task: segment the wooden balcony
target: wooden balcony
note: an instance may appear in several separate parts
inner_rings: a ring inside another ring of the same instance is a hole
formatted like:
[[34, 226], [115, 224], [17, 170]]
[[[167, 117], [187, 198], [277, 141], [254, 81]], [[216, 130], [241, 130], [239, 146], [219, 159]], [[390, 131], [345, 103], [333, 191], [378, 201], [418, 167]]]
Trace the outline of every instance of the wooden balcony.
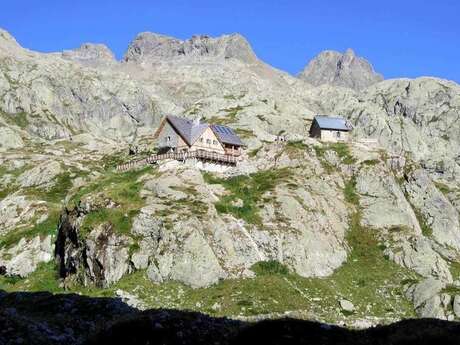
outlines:
[[241, 154], [241, 150], [239, 149], [225, 148], [225, 154], [228, 155], [236, 157], [239, 157]]
[[213, 162], [232, 165], [236, 165], [239, 160], [240, 152], [234, 150], [230, 151], [234, 154], [220, 154], [220, 153], [202, 150], [196, 150], [198, 151], [175, 152], [171, 152], [169, 153], [152, 155], [146, 158], [139, 160], [129, 162], [124, 164], [119, 165], [115, 168], [119, 171], [126, 171], [130, 170], [134, 168], [138, 168], [149, 164], [153, 164], [158, 162], [162, 160], [171, 159], [183, 161], [187, 159], [194, 158], [205, 161]]

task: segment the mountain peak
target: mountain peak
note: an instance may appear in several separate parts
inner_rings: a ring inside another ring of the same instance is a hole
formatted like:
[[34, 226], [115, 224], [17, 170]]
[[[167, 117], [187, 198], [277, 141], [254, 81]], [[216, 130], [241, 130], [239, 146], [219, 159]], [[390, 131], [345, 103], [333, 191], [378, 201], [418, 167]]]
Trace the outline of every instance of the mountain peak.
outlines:
[[336, 51], [324, 51], [317, 55], [305, 68], [298, 77], [316, 86], [326, 84], [351, 88], [356, 90], [360, 90], [380, 81], [383, 80], [383, 76], [375, 72], [371, 64], [363, 58], [357, 56], [353, 50], [349, 48], [343, 54]]
[[142, 32], [131, 43], [124, 57], [124, 62], [158, 62], [167, 61], [173, 59], [181, 59], [187, 61], [198, 61], [209, 58], [226, 60], [227, 59], [237, 59], [246, 63], [255, 63], [257, 58], [247, 40], [239, 34], [235, 34], [225, 35], [215, 38], [205, 35], [195, 35], [187, 40], [183, 40], [159, 34], [148, 32]]
[[67, 50], [62, 53], [63, 58], [81, 63], [85, 65], [92, 66], [97, 66], [106, 64], [112, 64], [116, 62], [115, 56], [111, 50], [104, 44], [84, 43], [79, 48], [71, 50]]

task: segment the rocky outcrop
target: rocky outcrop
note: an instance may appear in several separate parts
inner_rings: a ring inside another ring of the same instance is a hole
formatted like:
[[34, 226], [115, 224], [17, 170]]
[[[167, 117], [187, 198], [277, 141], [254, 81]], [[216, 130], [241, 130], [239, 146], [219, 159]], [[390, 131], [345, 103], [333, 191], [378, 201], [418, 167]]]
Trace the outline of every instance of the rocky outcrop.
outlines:
[[130, 270], [129, 255], [129, 249], [130, 241], [129, 237], [114, 233], [112, 224], [108, 223], [103, 223], [94, 229], [87, 237], [85, 243], [85, 255], [87, 268], [87, 273], [91, 281], [95, 282], [96, 286], [105, 288], [118, 281]]
[[128, 254], [130, 242], [129, 238], [115, 234], [112, 229], [112, 225], [108, 223], [101, 224], [92, 230], [87, 236], [83, 237], [80, 232], [80, 227], [86, 214], [83, 209], [78, 206], [71, 210], [64, 210], [61, 216], [58, 228], [58, 234], [55, 247], [55, 255], [59, 268], [59, 273], [65, 285], [70, 285], [76, 283], [87, 285], [92, 284], [98, 287], [105, 288], [121, 279], [124, 274], [128, 273], [130, 267]]
[[0, 150], [3, 149], [18, 149], [23, 147], [24, 146], [24, 142], [19, 134], [10, 128], [6, 127], [0, 127]]
[[24, 278], [36, 270], [39, 264], [52, 261], [53, 255], [52, 236], [39, 236], [39, 235], [32, 238], [21, 238], [18, 243], [11, 247], [7, 248], [0, 248], [0, 267], [4, 268], [3, 274], [10, 276], [18, 276]]
[[432, 176], [458, 182], [459, 170], [458, 159], [460, 152], [460, 127], [458, 123], [458, 114], [460, 110], [460, 86], [452, 82], [434, 78], [418, 78], [413, 80], [405, 79], [387, 80], [372, 86], [357, 96], [328, 88], [312, 91], [314, 99], [334, 99], [333, 104], [325, 101], [321, 112], [331, 112], [340, 113], [348, 117], [354, 124], [354, 129], [353, 133], [356, 138], [375, 138], [381, 146], [387, 150], [391, 155], [405, 156], [407, 152], [414, 161], [420, 162], [424, 169]]
[[386, 247], [385, 253], [395, 262], [412, 270], [425, 277], [436, 277], [444, 282], [451, 283], [452, 279], [448, 264], [436, 250], [437, 246], [429, 239], [424, 236], [418, 220], [410, 202], [405, 195], [392, 171], [390, 166], [379, 164], [375, 166], [362, 168], [357, 178], [357, 190], [360, 194], [360, 205], [362, 209], [362, 223], [366, 226], [379, 230]]
[[360, 205], [363, 209], [363, 224], [374, 228], [383, 229], [393, 229], [398, 228], [407, 230], [411, 235], [421, 235], [421, 230], [416, 217], [412, 209], [392, 172], [385, 165], [379, 164], [378, 165], [361, 169], [357, 178], [357, 191], [361, 194], [360, 201]]
[[60, 163], [56, 161], [53, 161], [48, 163], [48, 162], [38, 165], [31, 169], [26, 171], [17, 178], [17, 182], [19, 183], [21, 187], [50, 187], [53, 183], [57, 176], [62, 173], [62, 169]]
[[414, 285], [408, 289], [406, 293], [410, 299], [412, 299], [415, 308], [420, 316], [421, 317], [427, 317], [445, 319], [445, 315], [443, 309], [441, 305], [441, 299], [439, 294], [445, 285], [441, 282], [432, 278], [428, 278], [419, 283]]
[[77, 207], [72, 210], [64, 209], [59, 220], [57, 236], [55, 244], [55, 259], [57, 263], [59, 271], [59, 277], [65, 280], [73, 279], [75, 274], [81, 273], [81, 269], [85, 262], [83, 258], [84, 248], [84, 244], [79, 235], [79, 229], [82, 222], [83, 221], [84, 211], [78, 207]]
[[[36, 201], [28, 199], [27, 196], [11, 194], [0, 201], [0, 236], [6, 234], [10, 231], [16, 228], [20, 228], [22, 226], [30, 225], [36, 216], [41, 216], [47, 211], [46, 203], [42, 201]], [[38, 218], [37, 222], [44, 219]]]
[[426, 172], [421, 169], [417, 169], [407, 176], [408, 181], [404, 186], [410, 201], [420, 213], [420, 220], [424, 225], [426, 229], [427, 235], [432, 235], [437, 242], [442, 245], [451, 247], [460, 250], [460, 231], [459, 214], [449, 201], [435, 186], [428, 176]]
[[62, 53], [62, 57], [66, 59], [80, 63], [86, 66], [93, 67], [108, 67], [113, 65], [117, 62], [113, 53], [106, 45], [100, 44], [85, 43], [77, 49], [71, 50], [67, 50]]
[[321, 53], [311, 61], [299, 75], [300, 79], [304, 80], [313, 85], [318, 86], [325, 84], [335, 86], [348, 87], [355, 90], [360, 90], [383, 80], [382, 76], [375, 72], [371, 64], [363, 58], [356, 56], [353, 50], [349, 49], [343, 54], [335, 51], [325, 51]]
[[183, 41], [170, 37], [149, 32], [145, 32], [138, 35], [130, 45], [124, 57], [124, 61], [140, 63], [143, 62], [155, 63], [168, 62], [172, 59], [180, 59], [188, 61], [198, 61], [210, 58], [224, 61], [227, 59], [236, 59], [246, 63], [256, 63], [257, 59], [248, 42], [239, 34], [225, 35], [217, 38], [213, 38], [205, 35], [197, 35], [188, 40]]
[[40, 54], [23, 49], [10, 39], [0, 39], [0, 113], [0, 122], [6, 122], [10, 126], [23, 129], [33, 138], [39, 137], [48, 140], [70, 138], [74, 135], [84, 132], [89, 132], [101, 137], [114, 139], [133, 140], [139, 126], [151, 126], [160, 119], [154, 96], [140, 83], [132, 82], [127, 74], [114, 72], [114, 69], [98, 68], [103, 64], [110, 64], [110, 52], [100, 46], [86, 45], [76, 51], [59, 54]]

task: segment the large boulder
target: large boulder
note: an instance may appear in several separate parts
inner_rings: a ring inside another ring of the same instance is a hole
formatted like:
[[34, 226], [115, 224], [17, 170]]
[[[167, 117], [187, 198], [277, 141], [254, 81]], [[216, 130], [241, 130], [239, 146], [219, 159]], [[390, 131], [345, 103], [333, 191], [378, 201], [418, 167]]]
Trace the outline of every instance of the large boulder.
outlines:
[[60, 163], [56, 161], [51, 161], [40, 164], [31, 169], [26, 171], [18, 177], [17, 181], [21, 187], [48, 187], [52, 185], [54, 180], [58, 175], [62, 173], [62, 169]]
[[33, 226], [32, 222], [36, 216], [45, 214], [47, 210], [46, 203], [41, 201], [30, 200], [27, 196], [16, 194], [17, 193], [9, 195], [0, 201], [0, 236], [5, 234], [12, 230], [21, 226]]
[[225, 279], [227, 275], [220, 265], [218, 259], [214, 253], [211, 246], [207, 242], [203, 234], [196, 230], [189, 231], [187, 236], [174, 254], [170, 253], [158, 257], [159, 268], [161, 275], [170, 279], [180, 281], [195, 288], [208, 286], [216, 283], [221, 279]]
[[51, 261], [53, 258], [53, 248], [51, 236], [42, 236], [38, 235], [32, 238], [21, 238], [18, 243], [11, 247], [0, 249], [0, 267], [5, 267], [5, 274], [11, 276], [27, 277], [31, 273], [35, 271], [40, 263], [45, 263]]
[[407, 297], [412, 301], [417, 312], [420, 317], [443, 318], [444, 320], [445, 316], [441, 303], [440, 293], [445, 286], [442, 282], [433, 278], [427, 278], [419, 283], [415, 284], [408, 289], [406, 293]]

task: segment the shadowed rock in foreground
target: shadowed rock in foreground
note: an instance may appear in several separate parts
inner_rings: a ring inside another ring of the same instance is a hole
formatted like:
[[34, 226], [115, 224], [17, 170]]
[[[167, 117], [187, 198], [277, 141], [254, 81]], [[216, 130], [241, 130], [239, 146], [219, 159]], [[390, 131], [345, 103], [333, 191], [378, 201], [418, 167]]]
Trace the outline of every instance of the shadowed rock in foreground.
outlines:
[[408, 320], [385, 326], [358, 331], [314, 322], [290, 319], [270, 320], [257, 323], [250, 323], [222, 318], [214, 318], [199, 313], [170, 310], [150, 310], [142, 312], [128, 306], [118, 299], [108, 298], [93, 298], [69, 294], [53, 295], [49, 293], [10, 293], [0, 292], [0, 344], [175, 344], [325, 344], [346, 344], [361, 345], [372, 344], [413, 345], [434, 344], [452, 345], [460, 343], [460, 323], [430, 319]]

